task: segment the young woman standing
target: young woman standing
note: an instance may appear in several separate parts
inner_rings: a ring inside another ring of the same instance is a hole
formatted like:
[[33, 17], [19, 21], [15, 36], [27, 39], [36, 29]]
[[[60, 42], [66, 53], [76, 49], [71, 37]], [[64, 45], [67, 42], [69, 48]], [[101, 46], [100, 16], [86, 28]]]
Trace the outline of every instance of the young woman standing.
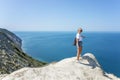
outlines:
[[76, 40], [77, 52], [77, 60], [79, 60], [81, 56], [80, 55], [82, 51], [82, 44], [83, 36], [81, 35], [82, 31], [82, 28], [79, 28], [76, 35]]

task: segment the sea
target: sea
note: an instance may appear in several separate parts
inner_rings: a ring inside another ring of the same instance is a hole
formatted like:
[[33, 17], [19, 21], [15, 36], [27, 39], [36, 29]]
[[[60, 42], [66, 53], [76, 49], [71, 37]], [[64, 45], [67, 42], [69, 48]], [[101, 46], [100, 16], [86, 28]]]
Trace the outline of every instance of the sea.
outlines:
[[[38, 32], [14, 32], [16, 35], [22, 39], [22, 47], [25, 53], [26, 53], [36, 59], [50, 63], [50, 62], [54, 62], [62, 60], [62, 59], [76, 56], [76, 48], [77, 47], [73, 46], [73, 42], [76, 34], [76, 32], [64, 32], [56, 31], [52, 32], [48, 31], [42, 31]], [[102, 68], [102, 69], [108, 73], [111, 73], [117, 76], [118, 77], [120, 77], [120, 32], [84, 32], [81, 34], [85, 36], [85, 38], [83, 40], [83, 48], [82, 55], [84, 55], [86, 53], [90, 53], [94, 54]]]

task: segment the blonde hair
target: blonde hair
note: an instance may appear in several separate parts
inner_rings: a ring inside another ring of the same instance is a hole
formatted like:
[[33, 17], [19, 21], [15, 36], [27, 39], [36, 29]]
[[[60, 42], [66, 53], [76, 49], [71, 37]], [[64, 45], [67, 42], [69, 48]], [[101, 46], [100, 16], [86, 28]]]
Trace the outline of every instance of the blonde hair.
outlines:
[[82, 28], [77, 28], [79, 29], [77, 30], [82, 32], [83, 31]]

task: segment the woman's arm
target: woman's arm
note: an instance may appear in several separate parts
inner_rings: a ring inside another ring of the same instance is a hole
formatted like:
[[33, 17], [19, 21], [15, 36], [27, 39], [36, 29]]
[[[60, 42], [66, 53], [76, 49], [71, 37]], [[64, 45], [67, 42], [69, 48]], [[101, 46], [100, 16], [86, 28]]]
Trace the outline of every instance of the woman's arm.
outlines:
[[86, 38], [85, 36], [81, 35], [81, 37]]
[[79, 39], [80, 34], [77, 34], [76, 37], [76, 46], [79, 47], [78, 45]]
[[78, 45], [79, 39], [76, 38], [76, 46], [79, 47]]

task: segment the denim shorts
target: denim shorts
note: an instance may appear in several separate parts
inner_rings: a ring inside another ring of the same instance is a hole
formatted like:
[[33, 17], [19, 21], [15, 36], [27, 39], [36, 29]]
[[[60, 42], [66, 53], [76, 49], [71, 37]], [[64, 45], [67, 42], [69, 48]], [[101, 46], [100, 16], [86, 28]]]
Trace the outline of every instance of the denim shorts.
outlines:
[[79, 41], [78, 44], [79, 47], [82, 47], [82, 41]]

